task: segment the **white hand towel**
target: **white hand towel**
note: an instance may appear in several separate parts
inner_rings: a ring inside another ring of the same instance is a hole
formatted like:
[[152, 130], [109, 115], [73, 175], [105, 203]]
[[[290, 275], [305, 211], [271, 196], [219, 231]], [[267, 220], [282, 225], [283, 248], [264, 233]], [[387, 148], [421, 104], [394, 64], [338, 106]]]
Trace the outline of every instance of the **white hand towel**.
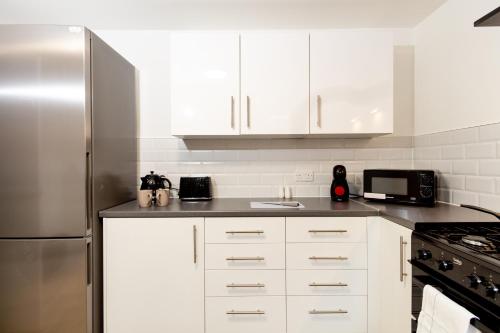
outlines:
[[418, 318], [417, 333], [471, 333], [480, 332], [470, 324], [470, 320], [477, 317], [461, 306], [449, 299], [432, 286], [426, 285], [424, 288], [423, 295], [422, 308]]
[[451, 300], [443, 294], [440, 294], [436, 296], [431, 333], [466, 333], [470, 332], [470, 320], [477, 317], [476, 316], [463, 307]]
[[431, 333], [435, 303], [436, 297], [441, 293], [435, 288], [429, 285], [425, 285], [423, 291], [423, 297], [421, 311], [419, 315], [418, 320], [417, 333]]

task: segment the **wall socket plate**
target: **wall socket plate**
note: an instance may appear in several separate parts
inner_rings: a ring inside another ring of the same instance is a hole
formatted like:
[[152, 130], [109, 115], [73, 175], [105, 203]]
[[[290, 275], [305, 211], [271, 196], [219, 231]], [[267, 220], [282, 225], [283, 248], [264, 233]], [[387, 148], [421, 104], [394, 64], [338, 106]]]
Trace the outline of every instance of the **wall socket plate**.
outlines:
[[306, 170], [304, 171], [299, 171], [295, 173], [295, 181], [298, 182], [313, 182], [314, 180], [314, 173], [315, 172]]

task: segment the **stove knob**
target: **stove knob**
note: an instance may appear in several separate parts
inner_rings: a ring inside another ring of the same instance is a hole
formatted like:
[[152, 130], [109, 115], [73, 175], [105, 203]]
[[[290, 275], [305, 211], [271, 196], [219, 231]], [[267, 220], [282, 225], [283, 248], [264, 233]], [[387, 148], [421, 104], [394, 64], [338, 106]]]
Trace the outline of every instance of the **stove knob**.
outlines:
[[486, 293], [487, 297], [489, 297], [495, 299], [497, 295], [499, 292], [499, 288], [492, 282], [488, 282], [484, 285], [486, 285]]
[[482, 282], [482, 278], [477, 275], [474, 273], [472, 273], [472, 274], [468, 276], [469, 280], [469, 286], [472, 288], [478, 289], [477, 288]]
[[432, 258], [432, 254], [431, 251], [423, 249], [420, 249], [417, 251], [418, 255], [418, 259], [423, 260], [427, 260]]
[[444, 271], [452, 270], [453, 269], [453, 265], [452, 261], [446, 260], [442, 260], [438, 261], [438, 266], [439, 270]]

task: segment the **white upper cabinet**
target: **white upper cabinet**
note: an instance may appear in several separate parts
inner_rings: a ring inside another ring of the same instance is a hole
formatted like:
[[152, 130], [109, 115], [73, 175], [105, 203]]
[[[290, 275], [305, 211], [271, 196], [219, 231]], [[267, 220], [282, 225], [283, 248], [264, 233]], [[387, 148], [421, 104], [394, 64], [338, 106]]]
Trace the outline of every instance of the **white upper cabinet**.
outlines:
[[186, 135], [236, 135], [240, 134], [239, 103], [239, 33], [225, 32], [181, 32], [171, 34], [171, 94], [172, 134], [181, 136]]
[[310, 134], [380, 134], [393, 132], [393, 35], [389, 32], [361, 30], [313, 31], [310, 36], [310, 111], [311, 117]]
[[241, 33], [241, 134], [273, 134], [280, 135], [309, 134], [309, 34], [305, 32], [287, 31], [289, 32], [266, 31]]

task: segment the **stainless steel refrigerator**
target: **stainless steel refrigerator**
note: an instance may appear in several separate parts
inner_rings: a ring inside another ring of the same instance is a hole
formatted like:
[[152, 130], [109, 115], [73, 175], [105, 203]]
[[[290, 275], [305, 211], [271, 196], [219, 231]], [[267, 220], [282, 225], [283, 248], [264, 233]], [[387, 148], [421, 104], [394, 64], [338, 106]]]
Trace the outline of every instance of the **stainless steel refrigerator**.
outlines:
[[0, 25], [0, 333], [73, 333], [102, 332], [102, 226], [97, 216], [98, 211], [135, 198], [137, 169], [137, 126], [136, 71], [134, 67], [93, 33], [82, 27], [62, 26]]

